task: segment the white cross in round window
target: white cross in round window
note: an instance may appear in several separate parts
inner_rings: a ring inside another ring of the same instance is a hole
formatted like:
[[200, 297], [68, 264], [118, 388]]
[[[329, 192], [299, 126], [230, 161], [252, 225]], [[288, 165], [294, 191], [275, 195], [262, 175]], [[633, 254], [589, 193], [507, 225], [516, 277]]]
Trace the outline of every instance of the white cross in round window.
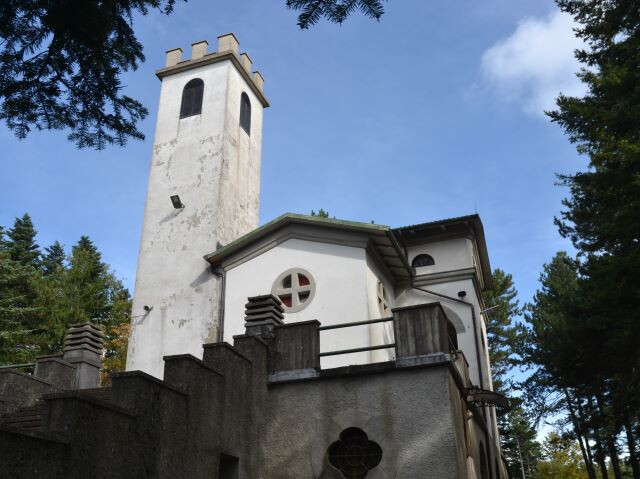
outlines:
[[312, 275], [306, 270], [299, 268], [292, 268], [282, 273], [275, 281], [271, 293], [279, 298], [286, 313], [290, 313], [297, 312], [305, 308], [312, 300], [315, 294], [315, 281]]
[[387, 293], [383, 283], [379, 279], [377, 286], [377, 298], [378, 306], [381, 317], [385, 318], [390, 316], [391, 312], [390, 305]]

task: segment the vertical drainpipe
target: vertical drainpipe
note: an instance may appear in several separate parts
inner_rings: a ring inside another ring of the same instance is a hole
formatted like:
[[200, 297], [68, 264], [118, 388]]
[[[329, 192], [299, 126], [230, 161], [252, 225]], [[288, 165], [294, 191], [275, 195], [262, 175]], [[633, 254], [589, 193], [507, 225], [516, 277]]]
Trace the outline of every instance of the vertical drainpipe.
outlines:
[[226, 271], [221, 267], [216, 268], [212, 266], [212, 273], [220, 278], [220, 285], [219, 294], [220, 294], [218, 311], [219, 317], [218, 338], [218, 342], [223, 342], [224, 334], [224, 321], [225, 305], [226, 283]]

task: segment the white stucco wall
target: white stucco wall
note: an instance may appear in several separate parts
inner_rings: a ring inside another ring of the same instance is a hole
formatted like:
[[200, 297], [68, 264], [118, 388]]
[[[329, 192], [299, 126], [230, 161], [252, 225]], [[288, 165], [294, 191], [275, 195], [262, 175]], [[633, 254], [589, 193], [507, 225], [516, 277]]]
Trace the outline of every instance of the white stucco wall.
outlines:
[[[127, 370], [140, 369], [160, 378], [163, 372], [163, 355], [189, 353], [202, 356], [201, 344], [218, 340], [219, 282], [202, 256], [216, 249], [218, 243], [226, 244], [258, 226], [258, 214], [262, 118], [262, 106], [231, 62], [226, 60], [166, 76], [162, 79], [158, 114], [150, 170], [132, 313], [132, 325], [127, 362]], [[183, 119], [179, 118], [183, 87], [194, 77], [204, 81], [202, 114]], [[240, 91], [246, 91], [252, 103], [252, 121], [250, 138], [239, 126]], [[171, 206], [170, 195], [178, 194], [185, 208], [176, 210]], [[144, 305], [153, 309], [145, 314]]]
[[434, 258], [435, 265], [431, 266], [416, 268], [416, 275], [429, 274], [438, 272], [451, 271], [472, 267], [474, 266], [472, 241], [466, 238], [453, 238], [446, 240], [426, 243], [421, 245], [407, 246], [408, 261], [410, 265], [414, 258], [420, 254], [428, 254]]
[[[368, 319], [377, 319], [382, 317], [378, 304], [378, 280], [384, 284], [388, 297], [389, 310], [395, 307], [395, 295], [393, 285], [389, 278], [381, 272], [375, 260], [367, 253], [366, 262], [366, 275], [367, 287], [368, 309], [369, 310]], [[389, 344], [394, 343], [393, 322], [374, 324], [369, 326], [370, 344], [375, 345]], [[388, 361], [395, 358], [395, 351], [392, 347], [388, 349], [378, 350], [370, 352], [370, 358], [372, 362]], [[393, 314], [389, 311], [388, 316]]]
[[[292, 268], [302, 268], [310, 272], [316, 283], [315, 296], [306, 308], [296, 313], [285, 313], [285, 323], [317, 319], [324, 325], [367, 320], [371, 318], [371, 284], [365, 249], [363, 248], [297, 239], [288, 239], [271, 249], [227, 271], [226, 278], [224, 341], [232, 342], [233, 335], [244, 334], [244, 313], [247, 297], [270, 293], [273, 283], [282, 272]], [[321, 351], [327, 351], [369, 346], [372, 340], [368, 325], [321, 332]], [[353, 354], [322, 358], [322, 368], [371, 362], [370, 353]]]

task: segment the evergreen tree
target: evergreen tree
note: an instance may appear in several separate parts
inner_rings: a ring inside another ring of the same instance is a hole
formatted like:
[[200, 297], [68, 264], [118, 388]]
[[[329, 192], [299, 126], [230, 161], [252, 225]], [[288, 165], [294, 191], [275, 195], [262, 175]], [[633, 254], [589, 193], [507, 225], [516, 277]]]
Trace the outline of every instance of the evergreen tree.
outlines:
[[44, 276], [49, 276], [61, 272], [64, 268], [64, 263], [66, 259], [66, 255], [63, 247], [57, 240], [49, 247], [45, 248], [45, 254], [42, 259], [42, 267]]
[[0, 365], [28, 363], [33, 359], [35, 352], [39, 351], [42, 341], [43, 332], [39, 324], [40, 310], [36, 304], [37, 293], [36, 284], [38, 277], [38, 272], [29, 266], [11, 260], [8, 251], [0, 251]]
[[511, 369], [519, 363], [517, 353], [521, 337], [518, 326], [515, 321], [515, 317], [519, 314], [520, 310], [517, 299], [517, 291], [514, 286], [512, 276], [497, 268], [492, 275], [493, 289], [482, 294], [486, 305], [487, 329], [492, 378], [494, 385], [494, 389], [506, 394], [511, 384], [504, 384], [507, 379], [507, 375]]
[[[558, 109], [549, 113], [551, 119], [562, 127], [580, 152], [589, 158], [588, 171], [560, 176], [562, 183], [569, 187], [570, 195], [564, 202], [566, 208], [558, 222], [561, 234], [571, 239], [583, 260], [581, 267], [582, 289], [581, 306], [588, 314], [583, 317], [580, 327], [583, 350], [588, 351], [588, 357], [581, 358], [586, 369], [601, 380], [614, 378], [634, 388], [638, 383], [637, 376], [640, 367], [640, 269], [640, 115], [640, 11], [637, 2], [628, 0], [595, 1], [557, 0], [559, 7], [573, 16], [577, 23], [576, 34], [586, 42], [587, 48], [577, 52], [577, 58], [585, 66], [579, 76], [589, 90], [583, 98], [560, 96], [557, 101]], [[624, 356], [624, 361], [612, 360]]]
[[10, 258], [14, 261], [18, 262], [23, 265], [28, 265], [35, 268], [39, 266], [40, 251], [38, 245], [35, 240], [36, 235], [36, 231], [29, 215], [25, 213], [22, 218], [16, 218], [13, 227], [7, 233], [8, 238], [7, 247], [10, 253]]
[[3, 226], [0, 226], [0, 251], [4, 251], [5, 250], [7, 246], [6, 243], [5, 234], [5, 230]]
[[313, 210], [311, 212], [311, 216], [317, 216], [323, 218], [329, 218], [329, 212], [321, 208], [317, 213]]

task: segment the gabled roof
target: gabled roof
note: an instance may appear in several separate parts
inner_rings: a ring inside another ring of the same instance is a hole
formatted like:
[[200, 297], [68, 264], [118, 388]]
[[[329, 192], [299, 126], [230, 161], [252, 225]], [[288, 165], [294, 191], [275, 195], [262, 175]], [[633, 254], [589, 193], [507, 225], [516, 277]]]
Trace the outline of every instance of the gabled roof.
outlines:
[[440, 237], [446, 236], [471, 235], [475, 240], [485, 289], [491, 289], [492, 285], [492, 275], [483, 227], [481, 220], [478, 214], [474, 214], [407, 226], [393, 229], [392, 232], [401, 244], [417, 243], [432, 240], [436, 240]]
[[326, 218], [317, 216], [313, 216], [290, 213], [286, 213], [215, 251], [204, 256], [204, 259], [213, 265], [219, 265], [226, 259], [249, 248], [260, 240], [289, 225], [302, 225], [339, 230], [363, 234], [368, 238], [369, 243], [377, 256], [381, 259], [392, 274], [399, 279], [410, 279], [413, 274], [413, 270], [409, 264], [390, 227], [376, 224]]

